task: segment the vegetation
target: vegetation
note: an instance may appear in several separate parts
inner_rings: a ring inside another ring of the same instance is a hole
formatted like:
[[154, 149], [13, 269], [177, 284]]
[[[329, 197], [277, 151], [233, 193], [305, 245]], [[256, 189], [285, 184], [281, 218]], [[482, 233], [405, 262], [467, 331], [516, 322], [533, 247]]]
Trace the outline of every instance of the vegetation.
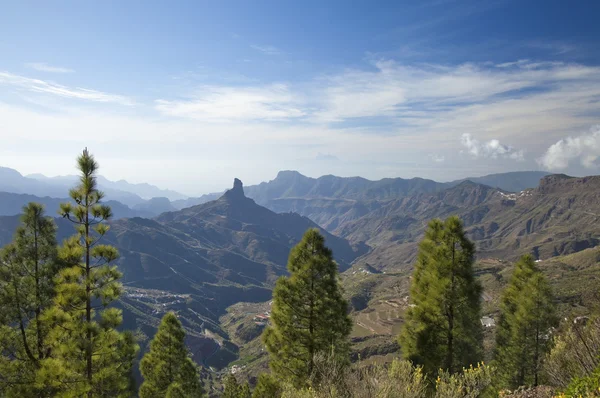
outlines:
[[118, 281], [121, 275], [116, 266], [111, 264], [118, 256], [117, 250], [112, 246], [100, 244], [109, 227], [103, 222], [111, 217], [110, 207], [100, 204], [104, 194], [97, 189], [96, 173], [99, 166], [86, 149], [77, 161], [80, 174], [80, 184], [69, 192], [76, 206], [66, 203], [60, 206], [62, 216], [74, 224], [77, 234], [66, 241], [60, 251], [61, 258], [73, 265], [62, 270], [56, 279], [56, 294], [53, 305], [44, 316], [53, 326], [49, 333], [52, 355], [42, 362], [38, 380], [60, 390], [59, 396], [129, 396], [133, 387], [131, 373], [135, 356], [138, 349], [131, 332], [120, 332], [116, 329], [122, 322], [121, 311], [115, 307], [107, 308], [108, 304], [118, 298], [121, 292], [121, 286]]
[[139, 392], [140, 398], [155, 398], [167, 396], [200, 397], [204, 394], [200, 383], [198, 369], [189, 355], [184, 341], [185, 333], [181, 324], [174, 313], [169, 312], [165, 315], [150, 345], [150, 350], [144, 356], [140, 363], [140, 369], [144, 379]]
[[0, 353], [0, 393], [4, 396], [34, 396], [50, 394], [52, 391], [44, 386], [38, 387], [35, 382], [35, 376], [43, 361], [51, 355], [51, 348], [48, 336], [50, 324], [41, 314], [51, 305], [55, 287], [54, 279], [61, 266], [57, 258], [56, 227], [52, 219], [45, 217], [43, 208], [40, 204], [31, 203], [23, 208], [22, 224], [16, 231], [14, 242], [3, 248], [0, 254], [1, 267], [0, 272]]
[[252, 398], [270, 398], [280, 396], [282, 392], [282, 386], [280, 382], [274, 377], [271, 374], [261, 373], [258, 378], [257, 384], [252, 394]]
[[545, 278], [535, 264], [534, 260], [531, 256], [525, 255], [517, 262], [512, 276], [502, 295], [501, 302], [501, 312], [496, 335], [496, 344], [495, 357], [497, 366], [499, 370], [499, 386], [512, 389], [522, 386], [538, 386], [542, 360], [549, 347], [551, 329], [556, 323], [555, 311], [549, 286]]
[[564, 389], [571, 384], [572, 380], [582, 380], [595, 373], [600, 365], [600, 319], [596, 318], [589, 319], [586, 317], [583, 317], [570, 320], [563, 326], [563, 330], [554, 339], [552, 348], [546, 357], [544, 365], [544, 372], [548, 381], [554, 385]]
[[352, 327], [351, 321], [347, 314], [349, 304], [342, 298], [342, 294], [338, 281], [338, 268], [332, 257], [332, 252], [325, 246], [323, 237], [315, 228], [307, 231], [300, 243], [290, 253], [288, 264], [289, 277], [281, 277], [274, 288], [271, 318], [272, 325], [264, 331], [263, 340], [270, 357], [270, 367], [278, 379], [288, 381], [299, 387], [305, 386], [312, 377], [315, 369], [315, 358], [321, 353], [329, 353], [342, 362], [348, 362], [349, 344], [348, 338]]
[[378, 365], [371, 367], [355, 367], [340, 366], [329, 358], [320, 355], [315, 364], [315, 372], [319, 374], [317, 382], [310, 387], [298, 388], [288, 384], [278, 385], [272, 397], [299, 398], [360, 398], [381, 397], [390, 398], [394, 397], [413, 398], [437, 397], [442, 398], [453, 397], [467, 397], [472, 398], [484, 396], [491, 391], [493, 368], [482, 364], [475, 367], [471, 367], [455, 374], [444, 372], [433, 382], [424, 373], [422, 367], [412, 365], [409, 361], [396, 359], [388, 366]]
[[224, 390], [221, 396], [223, 398], [251, 398], [251, 393], [250, 388], [247, 382], [242, 384], [238, 383], [237, 379], [233, 374], [229, 374], [225, 379], [224, 386]]
[[[597, 248], [544, 263], [545, 277], [531, 256], [525, 255], [513, 266], [503, 259], [487, 259], [486, 266], [474, 270], [475, 246], [466, 236], [459, 217], [431, 221], [420, 243], [408, 297], [410, 268], [387, 273], [368, 264], [357, 264], [345, 275], [353, 311], [362, 311], [357, 323], [364, 333], [354, 335], [352, 352], [350, 346], [352, 323], [331, 249], [325, 246], [324, 235], [346, 253], [349, 243], [310, 227], [288, 256], [288, 276], [278, 278], [270, 307], [268, 303], [239, 304], [239, 311], [226, 315], [235, 342], [248, 343], [252, 357], [266, 366], [265, 348], [272, 373], [260, 373], [253, 391], [248, 378], [228, 373], [220, 396], [230, 398], [303, 397], [311, 398], [424, 397], [551, 396], [578, 397], [600, 395], [600, 320], [593, 316], [576, 316], [598, 310], [595, 267], [600, 259]], [[78, 233], [57, 246], [55, 221], [44, 216], [44, 206], [32, 203], [25, 207], [12, 242], [0, 250], [0, 397], [204, 397], [199, 369], [188, 352], [182, 319], [188, 330], [187, 341], [203, 341], [212, 332], [215, 308], [198, 306], [193, 319], [169, 311], [163, 318], [139, 366], [144, 380], [138, 390], [131, 376], [139, 349], [131, 331], [121, 331], [123, 314], [112, 304], [122, 295], [121, 274], [114, 263], [118, 256], [116, 248], [106, 244], [111, 208], [103, 204], [96, 178], [98, 165], [86, 149], [78, 159], [80, 184], [69, 192], [73, 203], [61, 204], [62, 223], [72, 223]], [[493, 367], [482, 364], [481, 279], [499, 302], [486, 298], [486, 311], [499, 311], [496, 333], [485, 332], [487, 352], [494, 352]], [[406, 319], [398, 339], [404, 359], [396, 358], [398, 347], [388, 336], [398, 333], [389, 325], [385, 335], [368, 321], [389, 320], [393, 317]], [[213, 205], [227, 213], [236, 200], [253, 211], [261, 208], [245, 198], [239, 180], [227, 199]], [[231, 282], [275, 277], [266, 268], [255, 275], [244, 267], [228, 273]], [[149, 290], [135, 287], [135, 295], [146, 300], [147, 309], [165, 308]], [[191, 294], [166, 294], [163, 299], [175, 306], [191, 303]], [[201, 286], [209, 293], [237, 288], [210, 283]], [[385, 297], [372, 295], [372, 288], [384, 285], [393, 293]], [[559, 325], [556, 313], [567, 314], [571, 305], [575, 318], [568, 317]], [[584, 299], [576, 294], [578, 282], [591, 292]], [[220, 347], [236, 347], [217, 331]], [[550, 285], [558, 297], [568, 297], [557, 310]], [[362, 356], [385, 357], [388, 362], [362, 361]], [[268, 292], [266, 284], [247, 293]], [[571, 275], [587, 276], [587, 281], [575, 281]], [[256, 336], [270, 322], [262, 334], [262, 345]], [[273, 216], [272, 226], [284, 220]], [[216, 222], [222, 217], [210, 212]], [[563, 280], [565, 269], [571, 276]], [[227, 297], [234, 302], [240, 297]]]
[[439, 369], [452, 373], [479, 361], [482, 354], [482, 333], [480, 323], [480, 299], [482, 288], [473, 275], [474, 246], [466, 237], [460, 220], [456, 217], [450, 217], [444, 222], [437, 219], [430, 222], [424, 238], [419, 247], [419, 251], [411, 286], [410, 299], [413, 306], [408, 311], [405, 318], [405, 325], [399, 338], [404, 356], [415, 363], [422, 365], [425, 372], [430, 375], [436, 375]]

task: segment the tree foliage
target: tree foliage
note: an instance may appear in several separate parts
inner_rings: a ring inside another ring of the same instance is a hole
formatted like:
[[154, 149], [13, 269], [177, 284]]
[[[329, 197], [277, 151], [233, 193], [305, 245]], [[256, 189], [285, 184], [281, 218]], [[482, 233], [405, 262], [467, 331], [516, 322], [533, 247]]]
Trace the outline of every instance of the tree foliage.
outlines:
[[482, 290], [473, 273], [474, 246], [466, 237], [459, 217], [450, 217], [444, 222], [438, 219], [431, 221], [419, 246], [419, 250], [410, 290], [411, 307], [406, 314], [404, 327], [399, 337], [399, 342], [405, 357], [422, 366], [427, 374], [435, 374], [441, 369], [451, 373], [480, 361], [482, 350], [482, 332], [480, 323], [481, 309], [480, 298]]
[[248, 382], [242, 383], [238, 383], [237, 378], [232, 374], [228, 374], [224, 381], [224, 390], [221, 396], [223, 398], [251, 398], [251, 393], [250, 388]]
[[45, 318], [54, 325], [49, 334], [52, 344], [52, 357], [44, 360], [37, 380], [41, 383], [48, 384], [60, 390], [57, 396], [119, 397], [131, 395], [131, 371], [138, 348], [131, 333], [115, 330], [122, 322], [121, 309], [106, 307], [121, 294], [122, 287], [118, 280], [122, 275], [112, 263], [118, 256], [117, 250], [110, 245], [102, 244], [102, 240], [109, 228], [105, 223], [112, 215], [110, 207], [102, 204], [103, 194], [97, 187], [96, 175], [98, 166], [92, 155], [85, 149], [77, 161], [80, 177], [78, 186], [70, 190], [70, 195], [75, 204], [67, 203], [61, 205], [60, 215], [74, 224], [77, 234], [65, 242], [59, 253], [63, 260], [73, 265], [61, 271], [56, 280], [56, 295], [53, 306], [46, 314]]
[[564, 323], [561, 332], [554, 335], [552, 348], [546, 357], [544, 363], [544, 373], [547, 380], [551, 385], [563, 388], [567, 387], [573, 379], [584, 379], [600, 369], [600, 318], [579, 317]]
[[319, 353], [330, 353], [342, 362], [348, 361], [349, 345], [348, 337], [351, 331], [352, 324], [348, 314], [348, 304], [342, 297], [342, 292], [338, 282], [338, 268], [332, 256], [332, 252], [325, 245], [323, 236], [315, 229], [310, 229], [305, 234], [301, 242], [291, 250], [288, 262], [289, 277], [282, 277], [277, 281], [274, 291], [270, 325], [263, 334], [263, 339], [270, 356], [270, 366], [274, 374], [279, 380], [286, 381], [298, 386], [306, 385], [313, 374], [315, 358]]
[[0, 332], [0, 391], [3, 396], [42, 396], [52, 392], [43, 386], [36, 386], [35, 379], [41, 361], [50, 356], [51, 352], [48, 340], [49, 324], [42, 318], [42, 313], [51, 305], [54, 294], [54, 279], [61, 266], [57, 258], [56, 227], [52, 219], [44, 216], [43, 206], [36, 203], [30, 203], [22, 209], [21, 226], [16, 230], [14, 241], [0, 251], [0, 317], [1, 321]]
[[275, 398], [280, 396], [282, 391], [282, 387], [280, 382], [276, 378], [269, 374], [263, 373], [259, 375], [257, 383], [252, 394], [252, 398]]
[[139, 390], [140, 398], [161, 398], [166, 396], [179, 397], [201, 397], [203, 392], [197, 367], [190, 357], [184, 341], [185, 331], [174, 313], [169, 312], [163, 318], [156, 334], [150, 344], [150, 350], [145, 354], [140, 363], [140, 369], [144, 380]]
[[499, 380], [502, 387], [514, 389], [519, 386], [538, 386], [542, 360], [550, 346], [550, 328], [556, 324], [555, 310], [549, 285], [531, 256], [525, 255], [516, 263], [514, 272], [502, 295], [500, 307], [501, 311], [496, 334], [496, 341], [495, 358], [499, 372]]

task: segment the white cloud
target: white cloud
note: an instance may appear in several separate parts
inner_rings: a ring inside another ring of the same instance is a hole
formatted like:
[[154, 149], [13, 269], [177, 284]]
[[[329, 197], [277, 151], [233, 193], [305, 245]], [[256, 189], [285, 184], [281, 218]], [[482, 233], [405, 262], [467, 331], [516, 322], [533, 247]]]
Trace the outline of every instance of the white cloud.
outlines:
[[166, 100], [157, 100], [155, 106], [158, 111], [168, 116], [181, 117], [214, 122], [238, 120], [283, 120], [302, 117], [306, 114], [296, 103], [294, 97], [290, 92], [287, 86], [282, 84], [274, 84], [269, 86], [259, 87], [227, 87], [205, 86], [198, 90], [198, 94], [189, 100], [170, 101]]
[[48, 65], [47, 63], [39, 62], [35, 62], [33, 63], [26, 63], [25, 66], [32, 69], [44, 72], [57, 73], [73, 73], [76, 72], [72, 69], [67, 68]]
[[[255, 81], [228, 81], [222, 85], [196, 86], [193, 79], [177, 86], [179, 90], [193, 88], [190, 95], [164, 91], [148, 107], [141, 103], [133, 112], [114, 114], [109, 107], [80, 106], [80, 101], [56, 101], [57, 96], [99, 102], [127, 103], [132, 101], [125, 97], [68, 87], [0, 72], [0, 83], [17, 89], [2, 91], [1, 100], [10, 102], [10, 95], [18, 91], [19, 101], [11, 105], [1, 103], [0, 158], [3, 162], [14, 152], [13, 164], [31, 168], [26, 172], [39, 172], [48, 166], [37, 158], [45, 153], [59, 153], [67, 159], [74, 141], [79, 146], [89, 145], [100, 158], [111, 159], [103, 164], [114, 177], [141, 181], [146, 180], [185, 191], [179, 184], [187, 184], [185, 176], [190, 176], [191, 192], [206, 192], [205, 187], [223, 183], [226, 189], [232, 177], [240, 177], [247, 184], [267, 179], [281, 169], [298, 169], [314, 176], [324, 174], [361, 175], [368, 178], [421, 176], [441, 180], [532, 167], [542, 151], [563, 138], [565, 131], [583, 131], [598, 123], [597, 100], [600, 96], [600, 68], [573, 64], [521, 61], [508, 65], [404, 65], [389, 61], [379, 61], [364, 69], [354, 69], [295, 83], [260, 84]], [[468, 156], [455, 156], [462, 147], [480, 158], [497, 158], [494, 162], [473, 162]], [[344, 154], [341, 162], [307, 162], [332, 154]], [[110, 140], [126, 143], [120, 147], [139, 149], [116, 152]], [[32, 142], [45, 147], [38, 153], [28, 154]], [[583, 162], [589, 165], [596, 161], [589, 149]], [[165, 161], [156, 166], [151, 162], [157, 158]], [[55, 112], [39, 112], [40, 108], [50, 108]], [[81, 131], [86, 131], [86, 143], [82, 142]], [[64, 108], [54, 109], [53, 102], [57, 102]], [[456, 138], [464, 135], [463, 144]], [[208, 81], [223, 81], [211, 77]]]
[[13, 74], [6, 72], [0, 72], [0, 85], [6, 85], [15, 87], [36, 93], [51, 94], [65, 98], [82, 100], [105, 103], [115, 103], [123, 105], [134, 105], [134, 100], [124, 96], [106, 93], [99, 91], [76, 87], [72, 88], [62, 85], [38, 79], [34, 79]]
[[500, 141], [496, 139], [492, 139], [486, 142], [481, 143], [470, 134], [465, 132], [461, 137], [461, 144], [466, 148], [468, 153], [475, 157], [482, 157], [494, 159], [501, 158], [505, 158], [520, 161], [524, 161], [524, 154], [523, 150], [517, 150], [514, 148], [500, 143]]
[[276, 47], [269, 45], [251, 45], [250, 47], [264, 54], [269, 55], [278, 55], [282, 54], [282, 51]]
[[391, 61], [381, 60], [373, 63], [374, 71], [349, 70], [337, 75], [325, 77], [319, 80], [318, 98], [323, 98], [316, 116], [322, 121], [340, 121], [348, 118], [367, 117], [392, 117], [403, 123], [418, 124], [429, 123], [472, 105], [479, 105], [482, 112], [492, 105], [505, 103], [512, 99], [536, 100], [548, 93], [566, 92], [567, 97], [580, 97], [581, 83], [594, 81], [591, 87], [595, 93], [600, 92], [600, 68], [554, 62], [532, 62], [524, 60], [496, 65], [496, 67], [468, 63], [454, 66], [434, 65], [404, 65]]
[[549, 147], [542, 157], [538, 160], [539, 164], [550, 170], [563, 170], [570, 166], [573, 162], [579, 162], [584, 168], [597, 168], [599, 165], [598, 161], [600, 158], [600, 126], [594, 126], [589, 133], [583, 134], [575, 137], [571, 136], [560, 140]]

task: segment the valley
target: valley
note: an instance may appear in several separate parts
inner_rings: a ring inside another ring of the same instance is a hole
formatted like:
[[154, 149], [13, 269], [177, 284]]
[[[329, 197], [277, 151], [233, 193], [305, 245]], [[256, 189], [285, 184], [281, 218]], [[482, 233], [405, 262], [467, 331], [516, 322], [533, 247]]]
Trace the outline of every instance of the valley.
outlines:
[[[187, 333], [186, 342], [196, 362], [217, 373], [236, 364], [235, 371], [254, 377], [266, 369], [268, 360], [259, 336], [268, 321], [272, 287], [278, 276], [285, 275], [288, 252], [308, 228], [320, 228], [338, 263], [345, 296], [350, 304], [353, 323], [352, 359], [365, 364], [390, 361], [400, 351], [396, 341], [409, 300], [410, 277], [418, 245], [428, 220], [458, 214], [477, 249], [477, 274], [484, 286], [484, 313], [492, 319], [497, 313], [500, 288], [505, 285], [514, 260], [524, 253], [534, 254], [556, 291], [562, 314], [586, 314], [592, 304], [588, 284], [600, 276], [600, 263], [596, 246], [600, 241], [596, 226], [600, 217], [600, 177], [575, 178], [559, 175], [541, 175], [537, 184], [516, 192], [509, 191], [468, 180], [445, 184], [420, 179], [410, 180], [394, 179], [371, 182], [367, 180], [330, 177], [311, 179], [294, 172], [281, 172], [274, 181], [246, 188], [236, 178], [232, 189], [201, 204], [144, 218], [125, 213], [111, 222], [106, 241], [119, 249], [118, 267], [123, 273], [124, 293], [116, 305], [124, 310], [124, 329], [137, 330], [144, 349], [166, 311], [176, 311]], [[17, 216], [1, 216], [0, 221], [0, 245], [8, 243], [18, 222]], [[59, 240], [72, 234], [71, 226], [57, 218]], [[48, 199], [44, 203], [49, 210], [57, 207], [60, 199]], [[491, 181], [513, 181], [515, 176], [494, 176]], [[486, 342], [493, 337], [493, 328], [486, 332]], [[36, 199], [25, 195], [22, 200]], [[532, 185], [525, 177], [523, 184]]]

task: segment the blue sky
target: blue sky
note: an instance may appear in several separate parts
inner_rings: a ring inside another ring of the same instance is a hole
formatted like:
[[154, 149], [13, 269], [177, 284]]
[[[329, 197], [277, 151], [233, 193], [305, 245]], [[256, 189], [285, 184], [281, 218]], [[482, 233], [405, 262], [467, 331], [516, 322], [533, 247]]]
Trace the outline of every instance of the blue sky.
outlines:
[[263, 1], [174, 2], [142, 1], [0, 2], [0, 165], [15, 168], [23, 173], [72, 174], [75, 155], [87, 145], [100, 161], [102, 173], [109, 178], [152, 183], [193, 195], [227, 188], [235, 176], [250, 184], [274, 178], [278, 170], [295, 169], [312, 176], [331, 174], [372, 178], [416, 176], [444, 180], [504, 171], [542, 169], [579, 175], [598, 173], [600, 150], [600, 1], [487, 1], [429, 0], [405, 2]]

